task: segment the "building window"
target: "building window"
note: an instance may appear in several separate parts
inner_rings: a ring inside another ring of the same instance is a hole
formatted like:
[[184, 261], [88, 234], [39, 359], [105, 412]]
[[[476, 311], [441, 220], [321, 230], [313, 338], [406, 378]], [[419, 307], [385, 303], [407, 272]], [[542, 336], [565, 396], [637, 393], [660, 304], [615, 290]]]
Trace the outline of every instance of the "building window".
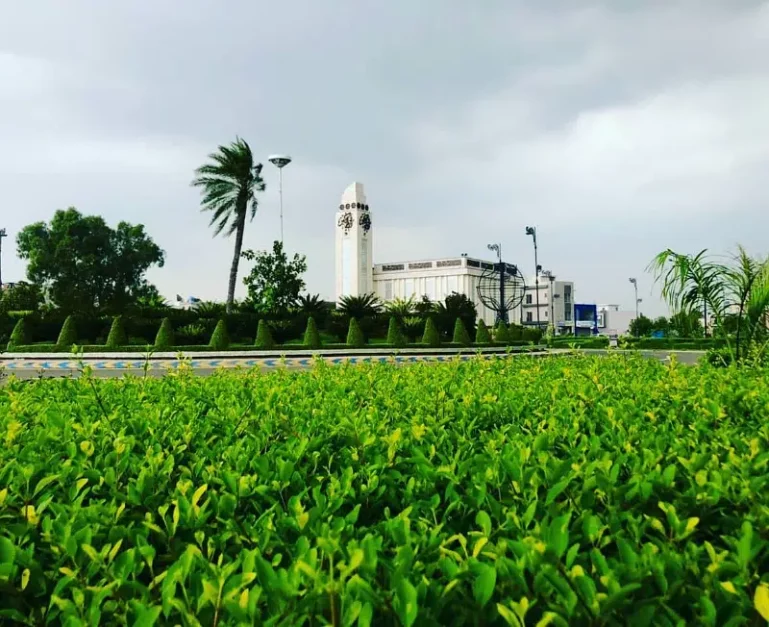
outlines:
[[526, 297], [526, 304], [532, 304], [533, 301], [532, 296], [531, 294], [527, 294]]
[[393, 299], [393, 281], [384, 281], [384, 299], [388, 301]]
[[533, 322], [533, 314], [530, 310], [526, 315], [526, 321], [530, 323], [531, 322]]
[[572, 319], [572, 312], [570, 307], [566, 307], [565, 310], [565, 320], [567, 321], [571, 321]]

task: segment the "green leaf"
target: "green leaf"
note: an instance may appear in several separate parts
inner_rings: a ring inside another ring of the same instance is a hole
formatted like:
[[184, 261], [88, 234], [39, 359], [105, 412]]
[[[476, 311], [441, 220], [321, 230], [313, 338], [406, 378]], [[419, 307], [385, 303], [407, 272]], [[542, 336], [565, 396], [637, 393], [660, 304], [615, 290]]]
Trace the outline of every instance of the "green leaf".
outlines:
[[16, 548], [13, 542], [5, 536], [0, 536], [0, 564], [14, 564], [16, 553]]
[[481, 510], [476, 514], [475, 523], [480, 527], [486, 537], [490, 537], [491, 533], [492, 523], [490, 517], [485, 511]]
[[496, 583], [497, 573], [495, 568], [486, 564], [481, 564], [480, 568], [473, 585], [473, 593], [476, 601], [482, 608], [489, 602], [493, 595]]
[[557, 483], [549, 489], [547, 494], [546, 501], [546, 505], [552, 504], [568, 486], [570, 482], [570, 479], [566, 479]]
[[401, 622], [404, 627], [411, 627], [414, 623], [417, 617], [418, 611], [418, 602], [416, 589], [407, 579], [403, 578], [398, 584], [396, 590], [393, 605]]
[[43, 490], [49, 485], [58, 479], [60, 475], [58, 474], [54, 474], [43, 478], [37, 483], [35, 488], [33, 492], [32, 498], [34, 498]]
[[548, 530], [547, 546], [560, 558], [564, 553], [568, 547], [569, 541], [569, 524], [571, 516], [571, 511], [554, 519], [550, 524]]

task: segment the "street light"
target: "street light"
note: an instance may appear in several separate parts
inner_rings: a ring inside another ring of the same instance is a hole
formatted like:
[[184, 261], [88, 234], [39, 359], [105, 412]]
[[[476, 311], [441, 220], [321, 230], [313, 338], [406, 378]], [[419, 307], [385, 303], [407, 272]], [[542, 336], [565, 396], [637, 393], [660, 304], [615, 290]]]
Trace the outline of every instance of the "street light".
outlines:
[[639, 317], [639, 304], [642, 300], [638, 298], [638, 287], [636, 278], [629, 278], [629, 282], [634, 285], [635, 301], [635, 316], [637, 320]]
[[498, 260], [499, 276], [500, 311], [498, 313], [498, 318], [497, 323], [502, 322], [507, 322], [506, 317], [506, 313], [503, 309], [505, 301], [505, 297], [504, 268], [502, 262], [502, 247], [501, 243], [487, 244], [488, 251], [496, 252]]
[[280, 229], [281, 245], [283, 242], [284, 237], [283, 222], [283, 198], [282, 175], [282, 169], [292, 162], [292, 158], [286, 155], [273, 155], [268, 158], [269, 163], [270, 162], [279, 169], [279, 186], [280, 208]]
[[547, 270], [542, 272], [542, 275], [548, 278], [550, 282], [549, 298], [550, 300], [550, 323], [553, 328], [553, 332], [555, 332], [554, 300], [556, 297], [554, 293], [554, 282], [556, 277], [551, 271]]
[[537, 313], [537, 326], [540, 327], [539, 289], [539, 283], [538, 279], [541, 268], [538, 263], [538, 252], [536, 231], [536, 227], [527, 226], [525, 231], [527, 236], [532, 236], [534, 249], [535, 267], [535, 289]]
[[2, 280], [2, 242], [3, 238], [7, 237], [7, 232], [5, 228], [1, 228], [0, 231], [0, 288], [1, 290], [3, 285]]

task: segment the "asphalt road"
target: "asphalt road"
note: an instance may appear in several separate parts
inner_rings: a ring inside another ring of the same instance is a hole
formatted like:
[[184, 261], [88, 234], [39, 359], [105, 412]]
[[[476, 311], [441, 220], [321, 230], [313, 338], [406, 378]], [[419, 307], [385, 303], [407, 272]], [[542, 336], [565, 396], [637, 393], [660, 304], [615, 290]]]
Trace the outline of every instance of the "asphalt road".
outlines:
[[[263, 370], [271, 370], [283, 367], [294, 370], [309, 369], [312, 365], [312, 360], [304, 358], [282, 361], [277, 359], [258, 360], [234, 359], [218, 360], [216, 368], [204, 360], [192, 363], [192, 369], [197, 376], [208, 376], [222, 369], [249, 368], [258, 367]], [[38, 360], [24, 360], [0, 373], [0, 382], [12, 374], [23, 381], [38, 378], [75, 377], [81, 375], [77, 367], [54, 367], [58, 364]], [[638, 351], [644, 357], [665, 362], [675, 355], [678, 361], [685, 365], [695, 365], [705, 352], [697, 351], [650, 351]], [[144, 376], [145, 372], [143, 368], [121, 367], [109, 367], [111, 362], [95, 362], [106, 367], [97, 367], [92, 370], [94, 378], [119, 378], [129, 374], [136, 376]], [[176, 364], [173, 360], [158, 360], [151, 363], [151, 367], [147, 369], [147, 376], [162, 376]], [[454, 356], [439, 357], [418, 356], [402, 357], [400, 363], [406, 364], [415, 362], [452, 360]], [[606, 355], [625, 352], [615, 350], [611, 351], [595, 349], [587, 349], [582, 351], [586, 354]], [[538, 356], [567, 353], [569, 350], [555, 350], [548, 353], [527, 353]], [[475, 355], [465, 355], [466, 359]], [[4, 364], [0, 360], [0, 369]]]

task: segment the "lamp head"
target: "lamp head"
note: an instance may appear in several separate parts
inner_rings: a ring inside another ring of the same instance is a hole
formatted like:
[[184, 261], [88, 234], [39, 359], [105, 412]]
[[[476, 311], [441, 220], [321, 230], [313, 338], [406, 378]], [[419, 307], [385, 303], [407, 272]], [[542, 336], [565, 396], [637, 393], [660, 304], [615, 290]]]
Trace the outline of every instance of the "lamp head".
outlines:
[[629, 282], [632, 284], [637, 284], [637, 279], [635, 278], [629, 278]]
[[535, 236], [536, 234], [536, 227], [527, 226], [525, 231], [527, 236], [528, 235]]

